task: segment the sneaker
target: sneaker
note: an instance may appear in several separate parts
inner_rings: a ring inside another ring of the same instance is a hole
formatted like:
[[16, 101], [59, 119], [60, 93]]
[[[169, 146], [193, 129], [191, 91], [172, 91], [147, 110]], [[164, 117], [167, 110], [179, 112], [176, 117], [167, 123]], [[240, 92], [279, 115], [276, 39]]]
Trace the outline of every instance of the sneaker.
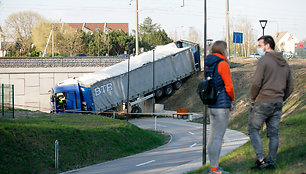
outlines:
[[274, 163], [269, 160], [266, 159], [264, 160], [267, 165], [265, 168], [266, 169], [273, 169], [271, 170], [275, 169]]
[[262, 169], [266, 168], [269, 164], [267, 163], [265, 159], [264, 160], [260, 162], [258, 159], [255, 163], [255, 166], [251, 167], [252, 170]]
[[215, 171], [212, 171], [212, 169], [210, 169], [209, 174], [229, 174], [231, 173], [224, 171], [221, 167], [217, 167], [219, 168]]

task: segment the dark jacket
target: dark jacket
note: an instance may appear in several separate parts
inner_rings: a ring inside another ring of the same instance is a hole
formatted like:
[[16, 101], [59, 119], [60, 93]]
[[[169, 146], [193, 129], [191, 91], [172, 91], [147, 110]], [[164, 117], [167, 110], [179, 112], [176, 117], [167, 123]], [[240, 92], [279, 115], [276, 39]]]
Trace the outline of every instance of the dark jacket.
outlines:
[[283, 57], [281, 52], [276, 52], [268, 52], [258, 61], [251, 88], [250, 97], [252, 102], [256, 101], [270, 103], [276, 103], [285, 101], [293, 91], [294, 85], [293, 79], [291, 73], [289, 66], [285, 59]]
[[[227, 63], [220, 57], [216, 55], [209, 55], [204, 59], [206, 70], [206, 76], [205, 78], [213, 73], [214, 65], [217, 63], [219, 63], [216, 68], [214, 74], [214, 86], [217, 91], [220, 91], [219, 95], [218, 95], [216, 103], [212, 105], [208, 105], [209, 108], [231, 108], [231, 98], [227, 92], [225, 88], [225, 85], [224, 80], [219, 73], [222, 69], [219, 67], [221, 63], [226, 64], [228, 68], [228, 73], [229, 71], [229, 67]], [[231, 79], [230, 80], [231, 86], [232, 89], [232, 83]], [[234, 95], [233, 89], [230, 90], [232, 90], [232, 95]], [[229, 74], [229, 76], [228, 78], [231, 78]]]

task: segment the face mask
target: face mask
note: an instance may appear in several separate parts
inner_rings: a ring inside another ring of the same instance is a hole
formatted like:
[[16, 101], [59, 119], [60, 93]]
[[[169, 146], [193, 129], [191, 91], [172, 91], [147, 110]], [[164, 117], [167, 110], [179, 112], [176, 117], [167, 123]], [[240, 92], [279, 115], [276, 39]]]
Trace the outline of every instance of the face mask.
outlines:
[[265, 53], [262, 48], [257, 48], [257, 52], [258, 52], [260, 56], [264, 56], [265, 54]]

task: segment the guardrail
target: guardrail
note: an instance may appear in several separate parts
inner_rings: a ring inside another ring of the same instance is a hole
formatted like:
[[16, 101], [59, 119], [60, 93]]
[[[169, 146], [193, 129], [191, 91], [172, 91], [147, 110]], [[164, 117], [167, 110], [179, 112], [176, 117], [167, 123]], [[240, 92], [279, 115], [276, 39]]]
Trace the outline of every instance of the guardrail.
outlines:
[[124, 57], [0, 57], [0, 68], [42, 68], [63, 67], [107, 67], [125, 60], [128, 58]]

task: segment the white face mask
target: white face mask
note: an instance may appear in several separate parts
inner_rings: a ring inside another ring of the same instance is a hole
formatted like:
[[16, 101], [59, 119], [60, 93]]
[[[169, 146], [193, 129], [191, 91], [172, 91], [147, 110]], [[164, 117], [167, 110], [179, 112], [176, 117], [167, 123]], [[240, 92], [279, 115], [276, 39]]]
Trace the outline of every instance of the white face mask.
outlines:
[[265, 51], [264, 53], [263, 48], [257, 48], [257, 52], [258, 52], [260, 56], [264, 56], [265, 55]]

